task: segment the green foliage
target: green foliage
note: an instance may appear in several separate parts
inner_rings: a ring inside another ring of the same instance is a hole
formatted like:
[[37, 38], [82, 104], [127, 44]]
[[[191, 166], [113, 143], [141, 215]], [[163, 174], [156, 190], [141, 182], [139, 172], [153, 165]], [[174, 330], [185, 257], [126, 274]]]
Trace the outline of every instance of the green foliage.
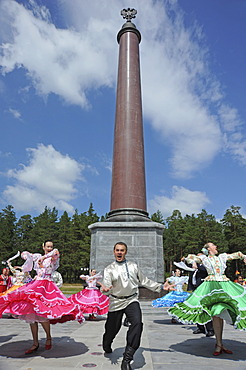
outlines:
[[[81, 214], [76, 210], [71, 219], [65, 211], [59, 219], [58, 212], [55, 208], [51, 209], [45, 207], [44, 211], [38, 216], [33, 218], [29, 215], [23, 215], [17, 220], [12, 206], [8, 206], [0, 212], [0, 260], [5, 261], [19, 251], [27, 250], [34, 253], [43, 253], [42, 245], [45, 240], [53, 240], [54, 246], [59, 249], [61, 257], [59, 270], [63, 277], [64, 282], [73, 283], [81, 283], [79, 276], [81, 273], [81, 267], [85, 268], [89, 266], [90, 254], [90, 244], [91, 236], [88, 227], [90, 224], [100, 221], [93, 208], [92, 204], [90, 204], [88, 211]], [[15, 263], [24, 263], [21, 259]]]
[[165, 271], [171, 272], [173, 268], [173, 261], [179, 261], [183, 255], [183, 248], [185, 247], [184, 234], [184, 228], [185, 224], [180, 211], [174, 210], [172, 215], [166, 219], [166, 227], [164, 230], [163, 238], [164, 252]]
[[[204, 244], [210, 241], [218, 245], [220, 252], [226, 252], [231, 253], [239, 250], [246, 255], [246, 221], [239, 213], [240, 207], [232, 207], [226, 211], [225, 215], [221, 222], [217, 221], [214, 216], [209, 214], [204, 210], [196, 216], [193, 214], [184, 216], [183, 218], [179, 210], [175, 210], [171, 216], [166, 219], [166, 227], [164, 230], [164, 254], [165, 270], [170, 274], [174, 267], [173, 262], [178, 261], [184, 256], [191, 254], [196, 254], [200, 252]], [[228, 264], [227, 274], [233, 281], [235, 272], [238, 269], [245, 277], [246, 273], [245, 266], [242, 261], [235, 260]]]
[[[223, 234], [227, 244], [229, 253], [234, 253], [232, 252], [240, 251], [246, 255], [246, 221], [240, 213], [240, 207], [231, 206], [226, 212], [222, 220], [221, 221], [223, 229]], [[228, 265], [227, 270], [227, 274], [233, 277], [236, 271], [238, 271], [245, 276], [246, 274], [246, 270], [245, 266], [243, 262], [238, 260], [232, 260]]]
[[158, 223], [165, 224], [164, 218], [160, 210], [156, 210], [158, 211], [154, 213], [151, 215], [151, 220]]
[[[89, 268], [91, 235], [88, 226], [99, 221], [105, 221], [107, 214], [99, 218], [91, 203], [87, 212], [79, 214], [77, 209], [71, 217], [65, 211], [59, 219], [57, 210], [47, 208], [38, 216], [33, 218], [29, 215], [23, 215], [17, 220], [13, 207], [9, 205], [0, 212], [0, 260], [4, 261], [19, 251], [27, 250], [31, 252], [42, 252], [42, 243], [49, 238], [59, 250], [61, 257], [59, 270], [63, 277], [64, 283], [72, 284], [76, 283], [81, 284], [79, 277], [82, 268]], [[246, 255], [246, 220], [240, 213], [240, 207], [231, 206], [227, 211], [220, 222], [212, 215], [203, 210], [197, 215], [187, 215], [183, 216], [179, 210], [174, 210], [171, 216], [165, 219], [159, 209], [151, 217], [152, 221], [164, 224], [163, 239], [165, 272], [169, 275], [174, 267], [173, 262], [179, 260], [190, 253], [199, 253], [204, 244], [211, 241], [218, 245], [220, 252], [231, 252], [240, 251]], [[242, 261], [235, 260], [228, 264], [227, 274], [233, 281], [236, 270], [246, 277], [246, 268]]]
[[13, 255], [17, 252], [18, 248], [17, 246], [16, 223], [16, 216], [12, 206], [8, 205], [7, 207], [0, 212], [0, 259], [4, 261], [9, 258], [9, 255]]

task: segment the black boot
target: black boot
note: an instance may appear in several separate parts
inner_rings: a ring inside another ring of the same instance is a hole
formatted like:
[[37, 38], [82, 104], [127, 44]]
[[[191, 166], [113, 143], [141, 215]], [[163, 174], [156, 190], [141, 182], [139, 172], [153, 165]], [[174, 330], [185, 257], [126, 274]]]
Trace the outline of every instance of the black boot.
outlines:
[[112, 353], [112, 350], [111, 345], [109, 345], [103, 344], [103, 349], [106, 354], [108, 354]]
[[123, 355], [123, 360], [121, 366], [121, 370], [132, 370], [131, 365], [130, 367], [130, 363], [133, 359], [133, 356], [135, 352], [135, 349], [129, 346], [127, 346]]
[[103, 344], [102, 344], [104, 352], [107, 354], [112, 353], [111, 343], [112, 345], [112, 343], [108, 341], [103, 337]]

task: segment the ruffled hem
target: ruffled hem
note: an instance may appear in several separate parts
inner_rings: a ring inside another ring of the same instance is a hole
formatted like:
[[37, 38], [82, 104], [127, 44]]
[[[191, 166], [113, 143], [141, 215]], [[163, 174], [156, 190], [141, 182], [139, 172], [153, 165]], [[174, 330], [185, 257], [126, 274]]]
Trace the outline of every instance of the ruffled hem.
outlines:
[[18, 285], [16, 284], [17, 285], [12, 285], [9, 289], [2, 293], [0, 293], [0, 296], [2, 296], [12, 292], [13, 291], [20, 288], [20, 287], [24, 285], [23, 283]]
[[155, 307], [173, 307], [175, 303], [177, 303], [185, 301], [191, 294], [186, 292], [170, 292], [163, 297], [161, 298], [157, 298], [156, 300], [152, 301], [152, 306]]
[[198, 324], [203, 325], [210, 321], [213, 316], [220, 316], [226, 309], [229, 314], [235, 328], [241, 330], [246, 330], [246, 293], [243, 287], [230, 281], [224, 282], [206, 281], [200, 285], [188, 299], [182, 303], [178, 303], [173, 307], [168, 310], [168, 313], [179, 321], [185, 324]]
[[0, 297], [0, 316], [3, 312], [8, 313], [18, 318], [27, 322], [40, 322], [49, 320], [53, 324], [60, 322], [64, 322], [72, 320], [78, 320], [80, 323], [84, 321], [84, 317], [80, 308], [71, 303], [53, 282], [45, 279], [46, 280], [36, 280], [25, 285], [17, 289], [10, 293]]
[[109, 302], [109, 298], [101, 293], [99, 290], [89, 289], [84, 289], [82, 291], [72, 295], [68, 298], [70, 302], [71, 302], [81, 309], [82, 313], [92, 314], [103, 315], [107, 313], [108, 312]]

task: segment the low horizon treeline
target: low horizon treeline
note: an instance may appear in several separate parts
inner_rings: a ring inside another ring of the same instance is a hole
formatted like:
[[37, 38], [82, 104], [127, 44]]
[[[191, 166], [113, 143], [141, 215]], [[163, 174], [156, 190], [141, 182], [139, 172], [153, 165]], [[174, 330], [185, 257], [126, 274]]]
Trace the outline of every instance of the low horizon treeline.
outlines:
[[[47, 239], [52, 240], [60, 252], [61, 256], [59, 271], [63, 275], [64, 282], [69, 283], [82, 282], [79, 278], [82, 269], [89, 267], [91, 234], [87, 226], [99, 221], [104, 221], [107, 215], [98, 217], [91, 202], [88, 211], [79, 214], [77, 209], [71, 217], [65, 212], [58, 218], [58, 209], [45, 207], [44, 211], [39, 216], [33, 217], [27, 214], [17, 218], [13, 206], [9, 205], [0, 212], [0, 261], [5, 261], [19, 251], [27, 250], [33, 253], [43, 253], [42, 244]], [[179, 261], [182, 257], [192, 253], [199, 253], [204, 244], [210, 241], [218, 245], [220, 253], [224, 252], [231, 253], [238, 251], [246, 254], [246, 220], [240, 213], [241, 207], [231, 206], [225, 213], [221, 220], [217, 221], [215, 217], [204, 210], [197, 214], [183, 216], [179, 210], [174, 210], [170, 217], [164, 218], [160, 210], [158, 210], [150, 216], [151, 220], [161, 223], [165, 226], [163, 233], [164, 263], [166, 275], [170, 275], [174, 267], [173, 261]], [[245, 277], [246, 271], [244, 263], [238, 260], [233, 260], [228, 265], [227, 274], [233, 280], [237, 270]], [[23, 260], [19, 257], [13, 264], [22, 266]]]

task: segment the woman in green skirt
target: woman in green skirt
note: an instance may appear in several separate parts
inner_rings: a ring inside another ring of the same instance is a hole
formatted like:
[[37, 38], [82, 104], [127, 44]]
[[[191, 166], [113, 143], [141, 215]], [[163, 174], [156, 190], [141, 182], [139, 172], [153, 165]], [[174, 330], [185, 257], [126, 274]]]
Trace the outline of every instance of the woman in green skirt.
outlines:
[[224, 253], [218, 255], [217, 246], [210, 242], [202, 248], [203, 255], [189, 255], [184, 260], [188, 263], [196, 262], [204, 265], [207, 270], [208, 274], [204, 281], [192, 294], [186, 301], [177, 304], [168, 310], [168, 313], [182, 323], [197, 324], [204, 325], [212, 319], [216, 340], [215, 350], [213, 354], [215, 356], [225, 353], [232, 354], [232, 352], [224, 347], [222, 342], [223, 322], [224, 319], [235, 326], [234, 327], [240, 330], [246, 330], [246, 290], [241, 286], [229, 280], [224, 273], [226, 268], [226, 262], [235, 259], [242, 259], [246, 265], [246, 255], [240, 252], [228, 254]]

